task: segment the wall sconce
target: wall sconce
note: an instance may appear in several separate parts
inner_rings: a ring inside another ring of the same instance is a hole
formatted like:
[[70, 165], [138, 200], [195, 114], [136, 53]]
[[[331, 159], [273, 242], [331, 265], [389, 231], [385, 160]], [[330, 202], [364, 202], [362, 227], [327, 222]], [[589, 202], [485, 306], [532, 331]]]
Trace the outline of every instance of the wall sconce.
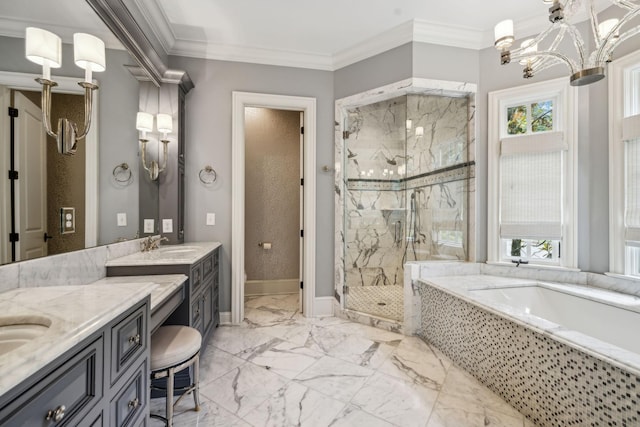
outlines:
[[150, 179], [154, 181], [158, 179], [159, 174], [165, 170], [167, 162], [168, 152], [168, 143], [170, 142], [167, 138], [167, 134], [172, 132], [172, 115], [159, 113], [156, 117], [157, 125], [157, 130], [163, 134], [163, 138], [159, 140], [163, 145], [163, 156], [162, 167], [157, 161], [152, 160], [150, 165], [147, 167], [146, 156], [146, 145], [149, 141], [146, 138], [146, 132], [152, 132], [153, 128], [153, 115], [145, 112], [138, 112], [136, 119], [136, 129], [143, 133], [139, 140], [142, 144], [141, 153], [141, 158], [143, 167], [149, 174]]
[[74, 155], [77, 148], [77, 141], [86, 137], [91, 125], [92, 107], [92, 94], [99, 86], [92, 83], [92, 71], [101, 72], [105, 70], [105, 46], [103, 41], [96, 37], [85, 33], [74, 33], [74, 61], [77, 66], [85, 70], [85, 79], [77, 84], [85, 89], [84, 100], [84, 128], [80, 133], [76, 124], [65, 118], [59, 118], [57, 134], [52, 131], [50, 122], [51, 114], [51, 89], [58, 84], [51, 79], [50, 69], [61, 67], [61, 39], [55, 34], [45, 30], [29, 26], [26, 30], [25, 44], [26, 58], [35, 63], [42, 66], [42, 77], [35, 80], [43, 86], [41, 103], [43, 118], [43, 123], [48, 135], [56, 139], [59, 154]]

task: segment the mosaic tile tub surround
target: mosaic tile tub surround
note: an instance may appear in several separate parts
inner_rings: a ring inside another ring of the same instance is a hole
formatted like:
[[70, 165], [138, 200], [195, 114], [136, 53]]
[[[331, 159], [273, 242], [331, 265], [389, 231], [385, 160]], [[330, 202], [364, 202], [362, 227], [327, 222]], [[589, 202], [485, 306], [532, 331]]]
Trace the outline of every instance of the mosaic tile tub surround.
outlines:
[[484, 304], [482, 300], [475, 301], [468, 290], [489, 286], [499, 287], [508, 285], [531, 286], [531, 280], [479, 275], [445, 276], [413, 281], [421, 301], [421, 325], [417, 335], [436, 346], [456, 363], [502, 397], [537, 425], [544, 426], [584, 426], [588, 425], [635, 426], [640, 425], [640, 356], [579, 334], [547, 321], [525, 314], [519, 315], [508, 309]]

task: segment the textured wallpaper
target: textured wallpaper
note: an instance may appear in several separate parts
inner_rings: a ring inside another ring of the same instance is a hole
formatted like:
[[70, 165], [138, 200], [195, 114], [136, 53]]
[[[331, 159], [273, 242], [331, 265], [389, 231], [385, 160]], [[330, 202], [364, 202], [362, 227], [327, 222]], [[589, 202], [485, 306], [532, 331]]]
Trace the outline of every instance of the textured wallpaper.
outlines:
[[[290, 279], [299, 278], [300, 176], [300, 112], [257, 108], [245, 108], [245, 269], [248, 280], [269, 280]], [[261, 242], [272, 242], [272, 247], [269, 251], [257, 246]]]
[[[48, 241], [48, 251], [49, 255], [84, 249], [85, 241], [85, 141], [81, 140], [78, 144], [78, 148], [76, 154], [72, 156], [60, 155], [57, 151], [57, 144], [54, 138], [47, 136], [47, 210], [48, 234], [54, 238]], [[54, 93], [52, 97], [51, 125], [53, 131], [57, 132], [57, 123], [59, 118], [64, 117], [76, 123], [81, 130], [84, 125], [84, 101], [82, 95], [58, 94]], [[62, 235], [60, 232], [60, 211], [61, 207], [74, 207], [76, 215], [76, 233]], [[41, 104], [41, 92], [20, 91], [28, 98], [37, 105]]]

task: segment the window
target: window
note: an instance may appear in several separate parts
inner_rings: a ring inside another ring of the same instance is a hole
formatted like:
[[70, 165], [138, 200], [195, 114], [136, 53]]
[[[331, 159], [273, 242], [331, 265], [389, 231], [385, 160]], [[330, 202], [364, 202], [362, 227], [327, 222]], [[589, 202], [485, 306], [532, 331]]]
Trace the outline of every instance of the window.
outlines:
[[489, 182], [488, 261], [493, 262], [512, 262], [524, 261], [534, 264], [576, 268], [575, 217], [575, 186], [574, 168], [576, 152], [575, 138], [577, 121], [574, 109], [576, 92], [570, 88], [565, 78], [551, 81], [489, 93]]
[[611, 272], [640, 278], [640, 53], [634, 53], [612, 63], [610, 75], [609, 105], [610, 113], [610, 139], [609, 144], [610, 166], [610, 268]]

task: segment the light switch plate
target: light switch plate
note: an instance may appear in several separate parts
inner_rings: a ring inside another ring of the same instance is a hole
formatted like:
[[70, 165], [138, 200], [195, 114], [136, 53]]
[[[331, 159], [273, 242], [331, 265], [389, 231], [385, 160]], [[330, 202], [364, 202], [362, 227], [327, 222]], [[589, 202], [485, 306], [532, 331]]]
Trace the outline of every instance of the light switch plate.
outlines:
[[207, 226], [211, 226], [215, 225], [215, 213], [207, 213], [206, 218], [206, 224]]
[[60, 209], [61, 219], [61, 234], [68, 234], [75, 233], [75, 208], [69, 207], [64, 207]]
[[122, 227], [127, 225], [127, 217], [126, 213], [117, 213], [117, 226]]
[[154, 231], [154, 219], [144, 219], [144, 233], [153, 233]]
[[165, 233], [173, 233], [173, 228], [172, 219], [170, 218], [168, 219], [163, 219], [162, 222], [162, 232]]

